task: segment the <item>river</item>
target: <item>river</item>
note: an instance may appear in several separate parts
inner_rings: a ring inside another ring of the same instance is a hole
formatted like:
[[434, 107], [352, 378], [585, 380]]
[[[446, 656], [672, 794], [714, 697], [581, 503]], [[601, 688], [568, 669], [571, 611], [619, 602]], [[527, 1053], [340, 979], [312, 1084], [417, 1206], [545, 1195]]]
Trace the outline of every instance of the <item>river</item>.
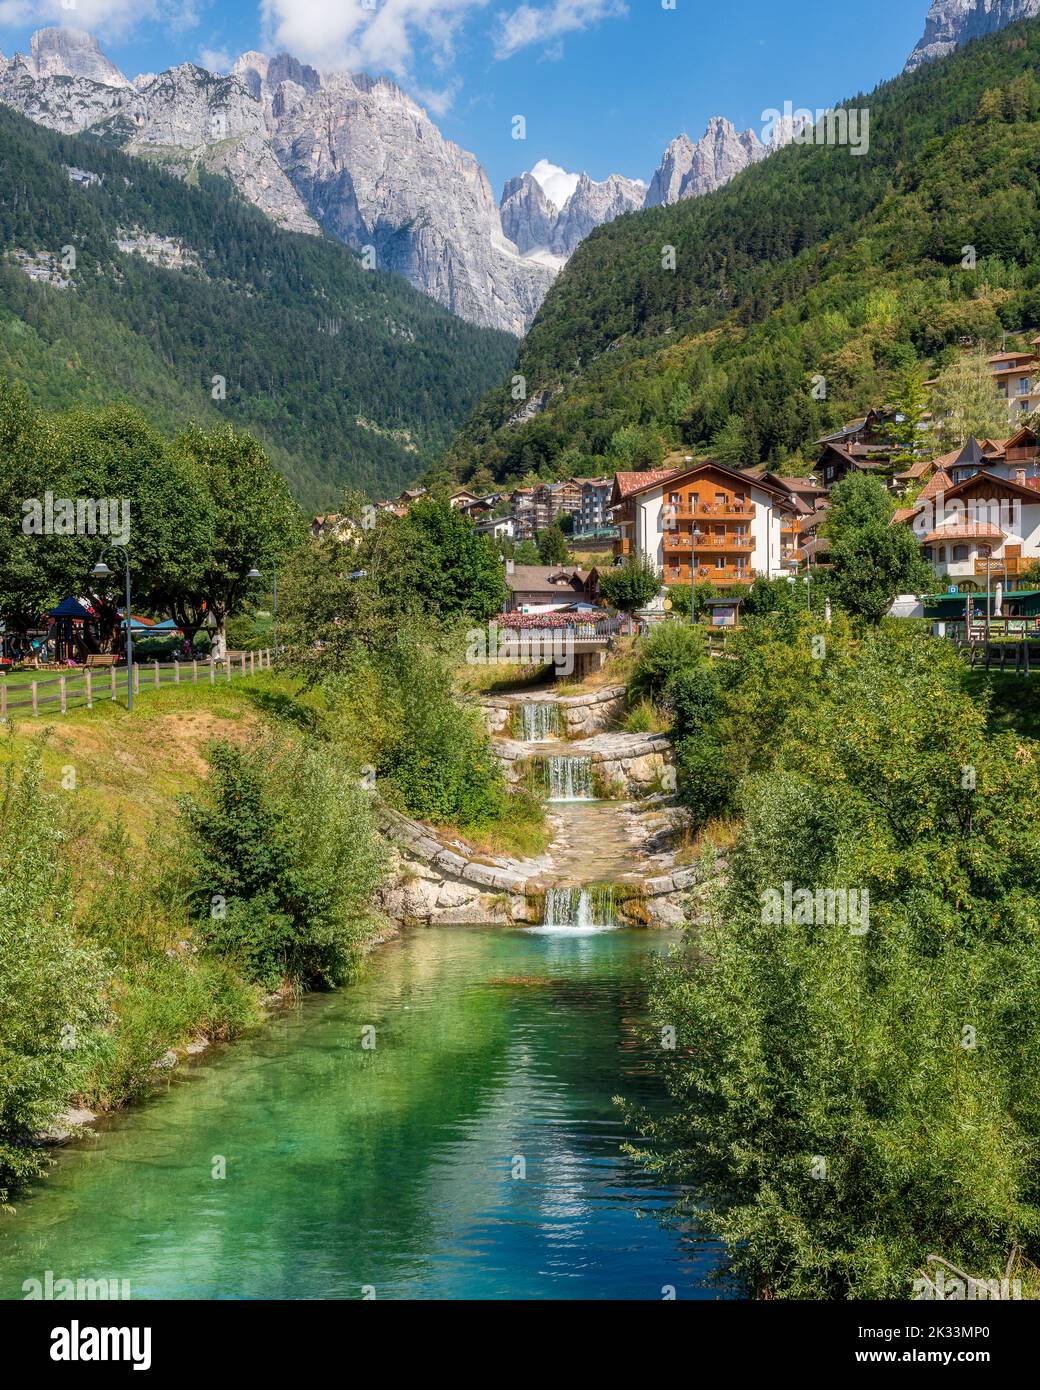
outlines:
[[62, 1150], [49, 1177], [0, 1224], [0, 1297], [21, 1298], [23, 1280], [46, 1277], [128, 1280], [131, 1298], [237, 1298], [642, 1299], [718, 1297], [707, 1278], [719, 1259], [714, 1247], [694, 1244], [655, 1218], [674, 1197], [620, 1152], [629, 1135], [611, 1097], [619, 1094], [655, 1107], [663, 1102], [638, 1030], [650, 955], [667, 949], [668, 936], [639, 930], [556, 932], [456, 927], [412, 931], [373, 952], [359, 981], [334, 994], [307, 997], [249, 1037], [182, 1068], [160, 1095], [104, 1121], [97, 1131]]

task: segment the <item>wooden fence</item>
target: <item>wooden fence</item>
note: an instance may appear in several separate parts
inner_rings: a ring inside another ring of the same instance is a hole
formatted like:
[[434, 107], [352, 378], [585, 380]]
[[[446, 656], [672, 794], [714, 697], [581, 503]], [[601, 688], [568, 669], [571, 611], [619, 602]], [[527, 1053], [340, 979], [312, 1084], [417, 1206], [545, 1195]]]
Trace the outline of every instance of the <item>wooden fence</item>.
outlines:
[[[95, 701], [115, 701], [125, 694], [127, 682], [126, 666], [105, 668], [69, 670], [57, 675], [43, 675], [29, 682], [8, 687], [7, 677], [0, 676], [0, 723], [9, 721], [12, 715], [23, 713], [35, 718], [52, 713], [66, 714], [72, 707], [92, 709]], [[258, 651], [229, 653], [225, 662], [197, 661], [135, 663], [133, 669], [134, 692], [164, 685], [197, 684], [201, 681], [214, 685], [220, 680], [225, 681], [271, 669], [272, 655], [268, 648]]]

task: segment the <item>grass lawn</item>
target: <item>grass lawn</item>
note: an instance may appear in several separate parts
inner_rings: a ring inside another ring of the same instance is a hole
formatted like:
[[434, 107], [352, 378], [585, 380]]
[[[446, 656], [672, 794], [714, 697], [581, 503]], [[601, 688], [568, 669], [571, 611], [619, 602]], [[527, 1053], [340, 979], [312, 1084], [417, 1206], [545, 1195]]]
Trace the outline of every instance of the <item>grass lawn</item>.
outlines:
[[141, 687], [132, 716], [126, 711], [124, 683], [120, 703], [97, 699], [92, 711], [75, 704], [64, 717], [53, 707], [44, 707], [38, 720], [22, 709], [12, 711], [5, 737], [0, 734], [0, 768], [31, 739], [43, 740], [45, 777], [52, 789], [61, 789], [68, 767], [75, 770], [75, 793], [82, 823], [100, 828], [120, 817], [132, 842], [141, 848], [151, 847], [157, 832], [168, 830], [176, 813], [177, 798], [194, 788], [207, 769], [203, 755], [208, 740], [219, 737], [244, 740], [257, 732], [264, 719], [286, 717], [299, 725], [301, 716], [294, 700], [295, 684], [280, 672], [264, 672], [216, 685]]

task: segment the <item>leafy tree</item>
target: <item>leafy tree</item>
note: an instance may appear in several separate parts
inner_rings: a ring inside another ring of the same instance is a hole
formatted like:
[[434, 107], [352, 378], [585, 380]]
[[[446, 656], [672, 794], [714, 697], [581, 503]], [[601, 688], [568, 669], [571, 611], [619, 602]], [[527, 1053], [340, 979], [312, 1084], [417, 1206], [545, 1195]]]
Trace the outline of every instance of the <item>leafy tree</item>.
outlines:
[[372, 898], [385, 870], [385, 852], [375, 829], [368, 796], [330, 748], [316, 744], [307, 748], [270, 739], [247, 749], [226, 741], [215, 743], [208, 751], [211, 773], [202, 793], [182, 803], [191, 898], [198, 936], [213, 953], [236, 961], [248, 977], [271, 988], [284, 979], [322, 987], [342, 982], [372, 924]]
[[830, 553], [831, 573], [830, 594], [845, 610], [870, 622], [876, 628], [898, 594], [926, 592], [932, 583], [932, 571], [922, 558], [915, 538], [908, 528], [901, 525], [890, 526], [872, 522], [864, 526], [846, 529], [833, 545]]
[[212, 616], [219, 632], [224, 633], [228, 617], [239, 610], [254, 588], [248, 574], [254, 567], [262, 571], [285, 561], [299, 540], [299, 518], [284, 481], [276, 474], [257, 440], [226, 427], [207, 433], [193, 426], [180, 437], [179, 447], [197, 483], [212, 523], [213, 547], [162, 592], [163, 602], [189, 638]]
[[854, 472], [842, 479], [831, 491], [830, 506], [823, 525], [824, 534], [832, 540], [839, 540], [845, 533], [870, 525], [886, 525], [894, 509], [893, 501], [881, 482], [872, 475]]
[[538, 548], [534, 541], [524, 540], [516, 546], [514, 558], [516, 564], [527, 565], [537, 565], [541, 562]]
[[554, 523], [539, 533], [538, 538], [538, 549], [539, 563], [546, 566], [567, 564], [569, 555], [566, 538], [558, 523]]
[[[646, 1152], [653, 1166], [694, 1193], [676, 1216], [728, 1247], [731, 1273], [751, 1296], [796, 1298], [908, 1298], [928, 1254], [938, 1253], [985, 1279], [1002, 1276], [1012, 1247], [1037, 1260], [1038, 1208], [1029, 1160], [1040, 1126], [1029, 1077], [1040, 1050], [1040, 978], [1036, 947], [1040, 884], [1037, 751], [1013, 736], [988, 736], [985, 710], [964, 694], [957, 655], [928, 636], [899, 626], [867, 640], [852, 660], [821, 661], [807, 703], [792, 705], [771, 738], [769, 765], [746, 776], [738, 793], [741, 822], [726, 876], [710, 904], [710, 922], [661, 968], [653, 990], [654, 1020], [677, 1028], [678, 1047], [661, 1068], [675, 1109], [648, 1122]], [[812, 894], [810, 912], [778, 911], [786, 886]], [[801, 636], [793, 650], [785, 637], [767, 664], [801, 663]], [[859, 893], [859, 918], [842, 920], [836, 894]], [[721, 746], [728, 745], [725, 719], [713, 725]]]
[[382, 566], [383, 581], [412, 596], [420, 611], [445, 621], [461, 618], [483, 620], [500, 611], [505, 598], [502, 562], [492, 542], [476, 532], [473, 522], [445, 503], [422, 497], [396, 526], [395, 551], [399, 568], [395, 575]]
[[932, 392], [932, 406], [938, 443], [946, 450], [965, 444], [969, 438], [1003, 438], [1008, 432], [1007, 402], [998, 395], [985, 354], [964, 354], [940, 372]]
[[[7, 501], [0, 531], [0, 610], [13, 630], [23, 630], [46, 608], [65, 597], [91, 595], [102, 624], [115, 631], [123, 601], [122, 566], [113, 560], [114, 579], [101, 586], [89, 577], [104, 548], [113, 540], [124, 541], [130, 557], [134, 600], [141, 608], [164, 609], [168, 595], [183, 585], [213, 547], [212, 518], [200, 486], [186, 462], [138, 413], [122, 406], [48, 416], [30, 409], [21, 392], [0, 386], [0, 426], [5, 442], [0, 454], [0, 489]], [[34, 528], [46, 518], [25, 509], [42, 504], [50, 492], [55, 528], [67, 529], [62, 502], [92, 508], [68, 519], [68, 534], [47, 533]], [[97, 516], [92, 506], [103, 502], [105, 515]]]
[[600, 597], [606, 600], [609, 605], [630, 616], [650, 603], [660, 592], [661, 580], [655, 567], [644, 556], [638, 559], [631, 557], [622, 565], [603, 571], [600, 577]]

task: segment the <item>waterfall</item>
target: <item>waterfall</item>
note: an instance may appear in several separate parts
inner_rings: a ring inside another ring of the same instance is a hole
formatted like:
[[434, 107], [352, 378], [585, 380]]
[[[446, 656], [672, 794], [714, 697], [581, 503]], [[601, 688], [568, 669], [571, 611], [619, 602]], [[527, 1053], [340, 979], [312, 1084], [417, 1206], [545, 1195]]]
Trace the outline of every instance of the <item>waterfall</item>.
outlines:
[[524, 703], [518, 708], [521, 739], [525, 742], [540, 742], [559, 737], [560, 733], [560, 707], [554, 703]]
[[581, 801], [594, 799], [592, 787], [592, 757], [569, 757], [554, 755], [546, 759], [546, 783], [549, 801]]
[[614, 885], [594, 885], [590, 887], [564, 887], [547, 889], [545, 895], [543, 926], [534, 930], [551, 931], [601, 931], [616, 927]]

